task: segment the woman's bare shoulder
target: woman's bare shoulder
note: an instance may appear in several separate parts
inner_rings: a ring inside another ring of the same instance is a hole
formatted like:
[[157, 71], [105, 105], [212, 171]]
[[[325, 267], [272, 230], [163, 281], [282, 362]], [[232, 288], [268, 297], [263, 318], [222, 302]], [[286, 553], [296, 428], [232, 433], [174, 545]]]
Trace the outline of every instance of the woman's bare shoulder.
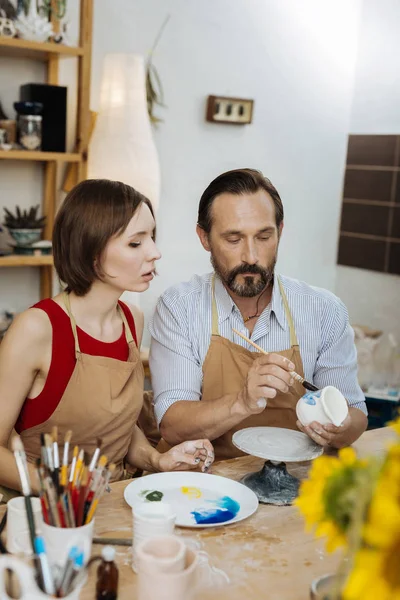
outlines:
[[38, 308], [29, 308], [16, 316], [13, 321], [4, 338], [3, 344], [23, 342], [25, 346], [29, 346], [39, 344], [41, 345], [52, 339], [52, 329], [50, 321], [46, 313], [42, 310]]

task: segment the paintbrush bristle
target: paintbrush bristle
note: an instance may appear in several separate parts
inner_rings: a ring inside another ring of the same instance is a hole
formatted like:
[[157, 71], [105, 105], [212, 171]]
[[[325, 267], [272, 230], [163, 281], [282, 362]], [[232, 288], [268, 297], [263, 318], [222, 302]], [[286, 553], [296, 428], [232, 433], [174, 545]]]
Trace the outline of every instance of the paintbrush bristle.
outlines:
[[52, 436], [50, 434], [46, 433], [44, 436], [45, 444], [46, 448], [51, 447], [52, 443]]
[[53, 442], [57, 443], [58, 441], [58, 428], [57, 426], [53, 426], [52, 431], [52, 438]]
[[20, 436], [14, 436], [12, 439], [11, 444], [13, 452], [24, 452], [24, 446]]
[[79, 447], [77, 446], [78, 445], [74, 446], [73, 454], [73, 458], [77, 458], [78, 456], [79, 451]]
[[72, 436], [72, 430], [68, 430], [65, 435], [64, 442], [65, 444], [70, 443]]
[[116, 467], [116, 464], [114, 463], [110, 463], [109, 467], [108, 465], [108, 470], [110, 474], [111, 475], [114, 471]]
[[102, 438], [97, 438], [96, 443], [96, 448], [101, 448], [102, 446]]

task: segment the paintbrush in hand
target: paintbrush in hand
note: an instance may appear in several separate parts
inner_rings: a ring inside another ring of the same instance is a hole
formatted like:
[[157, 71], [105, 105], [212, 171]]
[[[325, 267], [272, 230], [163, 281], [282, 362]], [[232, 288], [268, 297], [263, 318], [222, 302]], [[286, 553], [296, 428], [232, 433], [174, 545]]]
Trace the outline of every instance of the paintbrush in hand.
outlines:
[[[290, 375], [297, 381], [302, 384], [304, 388], [310, 391], [318, 391], [319, 388], [309, 382], [302, 377], [294, 371], [290, 371]], [[235, 333], [249, 344], [260, 352], [265, 355], [269, 355], [271, 353], [266, 351], [247, 337], [240, 332], [234, 328], [232, 328], [233, 332]]]

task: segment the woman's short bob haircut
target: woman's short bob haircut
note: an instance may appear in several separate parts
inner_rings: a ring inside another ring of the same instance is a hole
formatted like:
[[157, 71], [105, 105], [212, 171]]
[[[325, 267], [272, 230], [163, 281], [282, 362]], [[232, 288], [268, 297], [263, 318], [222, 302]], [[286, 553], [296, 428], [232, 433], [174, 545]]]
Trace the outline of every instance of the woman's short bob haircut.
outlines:
[[109, 240], [113, 237], [123, 233], [133, 216], [142, 203], [147, 204], [154, 218], [153, 207], [147, 198], [130, 186], [120, 182], [103, 179], [84, 180], [75, 186], [66, 197], [56, 217], [53, 233], [53, 243], [54, 265], [61, 282], [66, 283], [66, 292], [73, 292], [78, 296], [84, 296], [90, 289], [94, 280], [102, 278], [101, 266], [99, 260]]

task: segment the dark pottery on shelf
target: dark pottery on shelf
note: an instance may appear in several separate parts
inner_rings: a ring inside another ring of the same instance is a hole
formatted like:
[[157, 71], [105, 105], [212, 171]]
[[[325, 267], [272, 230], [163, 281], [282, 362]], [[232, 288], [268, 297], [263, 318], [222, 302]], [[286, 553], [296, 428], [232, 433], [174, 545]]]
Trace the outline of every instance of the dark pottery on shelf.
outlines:
[[40, 115], [43, 110], [43, 104], [39, 102], [20, 101], [13, 104], [14, 108], [19, 115]]

